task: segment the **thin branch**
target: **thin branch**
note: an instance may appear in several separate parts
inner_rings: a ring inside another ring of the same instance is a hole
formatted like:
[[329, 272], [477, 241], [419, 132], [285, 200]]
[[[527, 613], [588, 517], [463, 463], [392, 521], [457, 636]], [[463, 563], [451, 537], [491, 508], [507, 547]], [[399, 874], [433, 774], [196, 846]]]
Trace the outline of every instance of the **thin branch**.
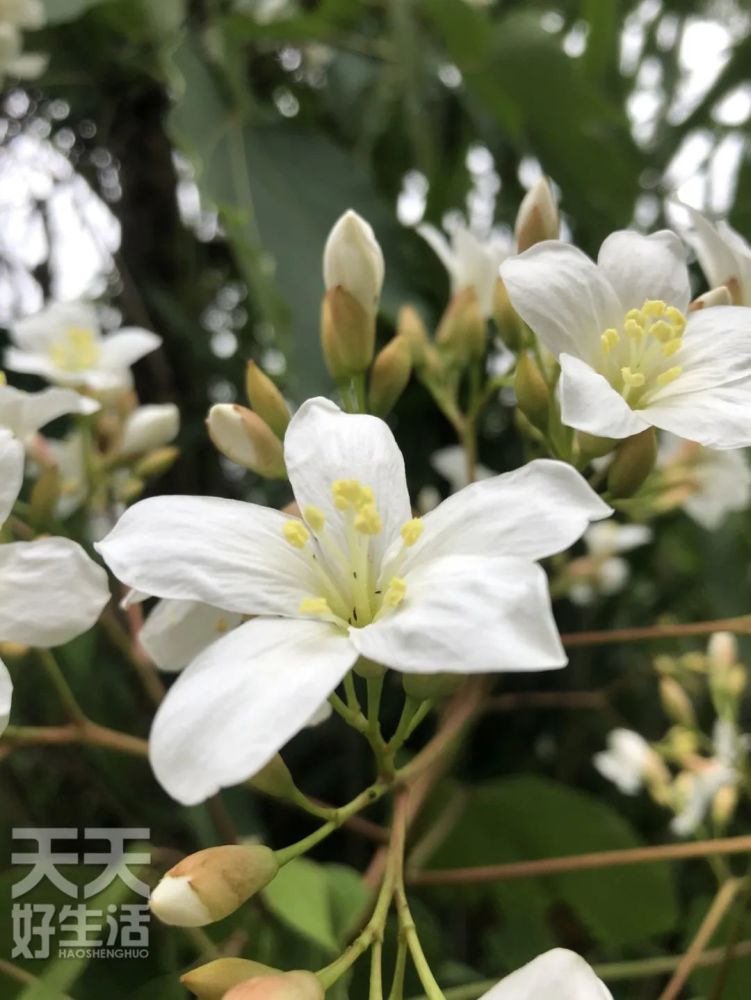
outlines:
[[742, 634], [751, 634], [751, 614], [730, 618], [690, 623], [663, 624], [603, 631], [594, 631], [562, 634], [561, 638], [564, 646], [571, 648], [628, 642], [707, 635], [719, 631], [724, 631]]
[[87, 720], [80, 725], [74, 724], [62, 726], [38, 727], [8, 727], [3, 735], [3, 742], [12, 747], [45, 746], [76, 744], [82, 744], [114, 750], [145, 758], [148, 756], [148, 744], [145, 740], [101, 726]]

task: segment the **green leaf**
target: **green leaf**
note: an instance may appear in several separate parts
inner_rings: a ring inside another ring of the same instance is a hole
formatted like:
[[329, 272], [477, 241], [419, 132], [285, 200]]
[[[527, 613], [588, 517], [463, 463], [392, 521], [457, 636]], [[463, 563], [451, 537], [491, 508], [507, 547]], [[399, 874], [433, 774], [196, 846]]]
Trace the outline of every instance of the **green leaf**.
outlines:
[[304, 858], [299, 858], [284, 866], [263, 893], [267, 906], [282, 923], [332, 954], [337, 951], [337, 940], [334, 929], [330, 888], [324, 867]]
[[[455, 827], [431, 861], [434, 867], [526, 860], [642, 846], [639, 836], [619, 814], [593, 797], [543, 778], [530, 776], [512, 778], [476, 788]], [[535, 892], [523, 900], [538, 934], [541, 898], [547, 899], [547, 909], [555, 902], [568, 904], [598, 942], [609, 947], [631, 945], [672, 929], [677, 919], [677, 907], [671, 871], [668, 865], [653, 864], [568, 873], [525, 882], [524, 893]], [[499, 899], [510, 921], [519, 917], [514, 891], [509, 882], [501, 887]]]

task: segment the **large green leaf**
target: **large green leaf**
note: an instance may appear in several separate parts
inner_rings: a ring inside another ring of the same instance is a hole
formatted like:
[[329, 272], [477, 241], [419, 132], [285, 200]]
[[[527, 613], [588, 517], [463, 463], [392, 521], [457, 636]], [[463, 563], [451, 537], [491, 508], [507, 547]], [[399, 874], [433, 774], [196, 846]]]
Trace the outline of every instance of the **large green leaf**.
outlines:
[[[508, 779], [476, 788], [455, 827], [432, 859], [432, 866], [475, 865], [570, 855], [592, 851], [637, 847], [642, 843], [628, 823], [611, 808], [581, 792], [542, 778], [529, 776]], [[568, 904], [596, 940], [609, 947], [638, 943], [673, 928], [677, 917], [675, 891], [669, 866], [652, 864], [557, 875], [523, 885], [516, 895], [512, 882], [502, 886], [499, 898], [507, 921], [524, 919], [525, 910], [530, 916], [538, 934], [541, 900]]]

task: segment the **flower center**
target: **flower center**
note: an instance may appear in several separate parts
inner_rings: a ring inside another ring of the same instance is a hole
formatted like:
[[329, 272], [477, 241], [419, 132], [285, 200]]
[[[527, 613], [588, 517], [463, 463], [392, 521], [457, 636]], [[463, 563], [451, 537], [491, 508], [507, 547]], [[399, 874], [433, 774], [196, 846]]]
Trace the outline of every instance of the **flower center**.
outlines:
[[631, 309], [626, 315], [620, 331], [613, 326], [601, 334], [598, 370], [634, 410], [646, 406], [654, 393], [680, 376], [683, 370], [681, 366], [673, 364], [671, 359], [681, 347], [687, 320], [682, 312], [660, 300], [646, 300], [640, 309]]
[[371, 540], [382, 532], [382, 522], [372, 488], [356, 480], [336, 480], [331, 487], [334, 505], [344, 524], [345, 547], [341, 546], [327, 530], [324, 512], [311, 504], [303, 510], [303, 520], [288, 520], [283, 527], [283, 535], [288, 544], [300, 550], [313, 569], [320, 585], [318, 593], [303, 598], [298, 610], [300, 614], [328, 620], [346, 630], [349, 626], [364, 627], [397, 608], [405, 598], [407, 587], [405, 581], [396, 574], [404, 552], [416, 542], [422, 533], [424, 523], [418, 518], [410, 520], [401, 529], [403, 548], [391, 565], [392, 574], [385, 587], [377, 588], [380, 566], [376, 565]]
[[67, 328], [62, 336], [50, 348], [49, 355], [55, 367], [62, 371], [75, 373], [89, 369], [95, 366], [100, 358], [101, 350], [95, 331], [89, 328], [75, 326]]

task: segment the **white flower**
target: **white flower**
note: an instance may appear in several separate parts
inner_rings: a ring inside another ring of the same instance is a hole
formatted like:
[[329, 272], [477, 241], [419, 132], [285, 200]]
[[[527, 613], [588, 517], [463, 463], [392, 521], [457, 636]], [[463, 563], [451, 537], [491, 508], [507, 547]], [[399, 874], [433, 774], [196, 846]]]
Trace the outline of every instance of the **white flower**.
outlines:
[[718, 718], [715, 722], [713, 730], [713, 742], [714, 756], [701, 762], [694, 773], [684, 775], [688, 780], [688, 794], [684, 796], [681, 808], [671, 823], [671, 830], [681, 837], [693, 833], [703, 821], [717, 794], [723, 787], [734, 788], [742, 777], [739, 769], [749, 748], [749, 737], [740, 733], [735, 723], [728, 719]]
[[493, 313], [495, 288], [498, 279], [501, 262], [513, 252], [510, 240], [494, 235], [485, 240], [481, 240], [462, 224], [455, 225], [450, 234], [450, 242], [443, 233], [431, 224], [424, 223], [417, 227], [417, 231], [428, 243], [444, 265], [449, 275], [452, 296], [469, 287], [474, 287], [481, 314], [488, 319]]
[[421, 520], [412, 518], [402, 456], [386, 423], [368, 415], [346, 415], [326, 399], [313, 399], [304, 404], [291, 421], [285, 439], [285, 461], [303, 520], [250, 503], [198, 497], [161, 497], [144, 500], [130, 508], [98, 548], [117, 576], [131, 587], [155, 596], [197, 601], [239, 614], [257, 615], [212, 644], [181, 675], [158, 712], [151, 738], [151, 758], [158, 778], [176, 799], [192, 804], [257, 772], [305, 723], [361, 655], [405, 672], [536, 670], [563, 666], [565, 659], [551, 613], [545, 573], [534, 561], [566, 548], [580, 536], [589, 522], [611, 512], [568, 464], [536, 461], [519, 471], [469, 486]]
[[103, 336], [93, 305], [81, 302], [52, 303], [36, 315], [17, 321], [10, 330], [14, 346], [6, 350], [5, 364], [10, 370], [38, 375], [54, 383], [88, 388], [93, 391], [106, 392], [129, 388], [132, 383], [130, 366], [161, 345], [161, 338], [154, 333], [135, 327], [127, 327]]
[[596, 754], [593, 759], [594, 765], [603, 777], [615, 784], [618, 789], [625, 794], [632, 795], [637, 794], [642, 788], [646, 770], [652, 751], [648, 743], [636, 732], [623, 728], [616, 728], [609, 733], [607, 739], [607, 750]]
[[180, 423], [179, 409], [172, 403], [165, 404], [151, 404], [139, 406], [128, 415], [125, 421], [121, 438], [118, 443], [117, 454], [121, 456], [134, 455], [159, 448], [171, 442], [178, 434]]
[[612, 995], [603, 982], [597, 977], [592, 969], [580, 956], [566, 949], [556, 948], [543, 954], [502, 980], [482, 996], [479, 1000], [612, 1000]]
[[751, 444], [751, 310], [737, 306], [710, 307], [686, 315], [690, 297], [689, 279], [682, 247], [676, 235], [663, 231], [646, 237], [631, 231], [613, 233], [602, 245], [596, 265], [576, 248], [558, 241], [543, 242], [501, 265], [501, 274], [514, 307], [561, 364], [560, 396], [563, 422], [571, 428], [619, 440], [655, 426], [714, 448], [736, 448]]
[[382, 252], [371, 227], [356, 211], [348, 210], [338, 220], [330, 232], [324, 249], [323, 268], [325, 287], [330, 289], [340, 286], [359, 302], [366, 314], [370, 316], [376, 313], [384, 278], [384, 261]]
[[665, 472], [681, 469], [692, 488], [681, 505], [688, 515], [706, 530], [714, 530], [720, 526], [729, 514], [745, 510], [751, 502], [751, 471], [744, 451], [740, 449], [719, 451], [705, 448], [693, 442], [684, 441], [672, 435], [663, 435], [658, 456], [658, 466]]
[[648, 526], [631, 524], [619, 524], [615, 520], [592, 525], [585, 534], [583, 539], [589, 555], [574, 561], [569, 567], [575, 580], [568, 592], [571, 600], [580, 605], [591, 604], [597, 594], [609, 596], [619, 592], [625, 587], [630, 575], [629, 563], [619, 555], [649, 542], [653, 536]]
[[700, 213], [686, 206], [694, 226], [693, 232], [686, 235], [695, 250], [700, 265], [711, 289], [725, 285], [730, 292], [733, 302], [738, 305], [751, 306], [751, 247], [745, 239], [725, 221], [721, 221], [714, 225]]
[[[77, 543], [65, 538], [46, 538], [30, 542], [11, 542], [0, 545], [0, 640], [41, 647], [55, 646], [67, 642], [93, 625], [110, 596], [107, 577], [103, 569], [91, 560]], [[5, 432], [0, 435], [0, 523], [5, 521], [16, 498], [20, 478], [17, 450], [8, 446], [17, 443]], [[4, 730], [9, 715], [12, 686], [6, 669], [0, 664], [0, 731]]]

